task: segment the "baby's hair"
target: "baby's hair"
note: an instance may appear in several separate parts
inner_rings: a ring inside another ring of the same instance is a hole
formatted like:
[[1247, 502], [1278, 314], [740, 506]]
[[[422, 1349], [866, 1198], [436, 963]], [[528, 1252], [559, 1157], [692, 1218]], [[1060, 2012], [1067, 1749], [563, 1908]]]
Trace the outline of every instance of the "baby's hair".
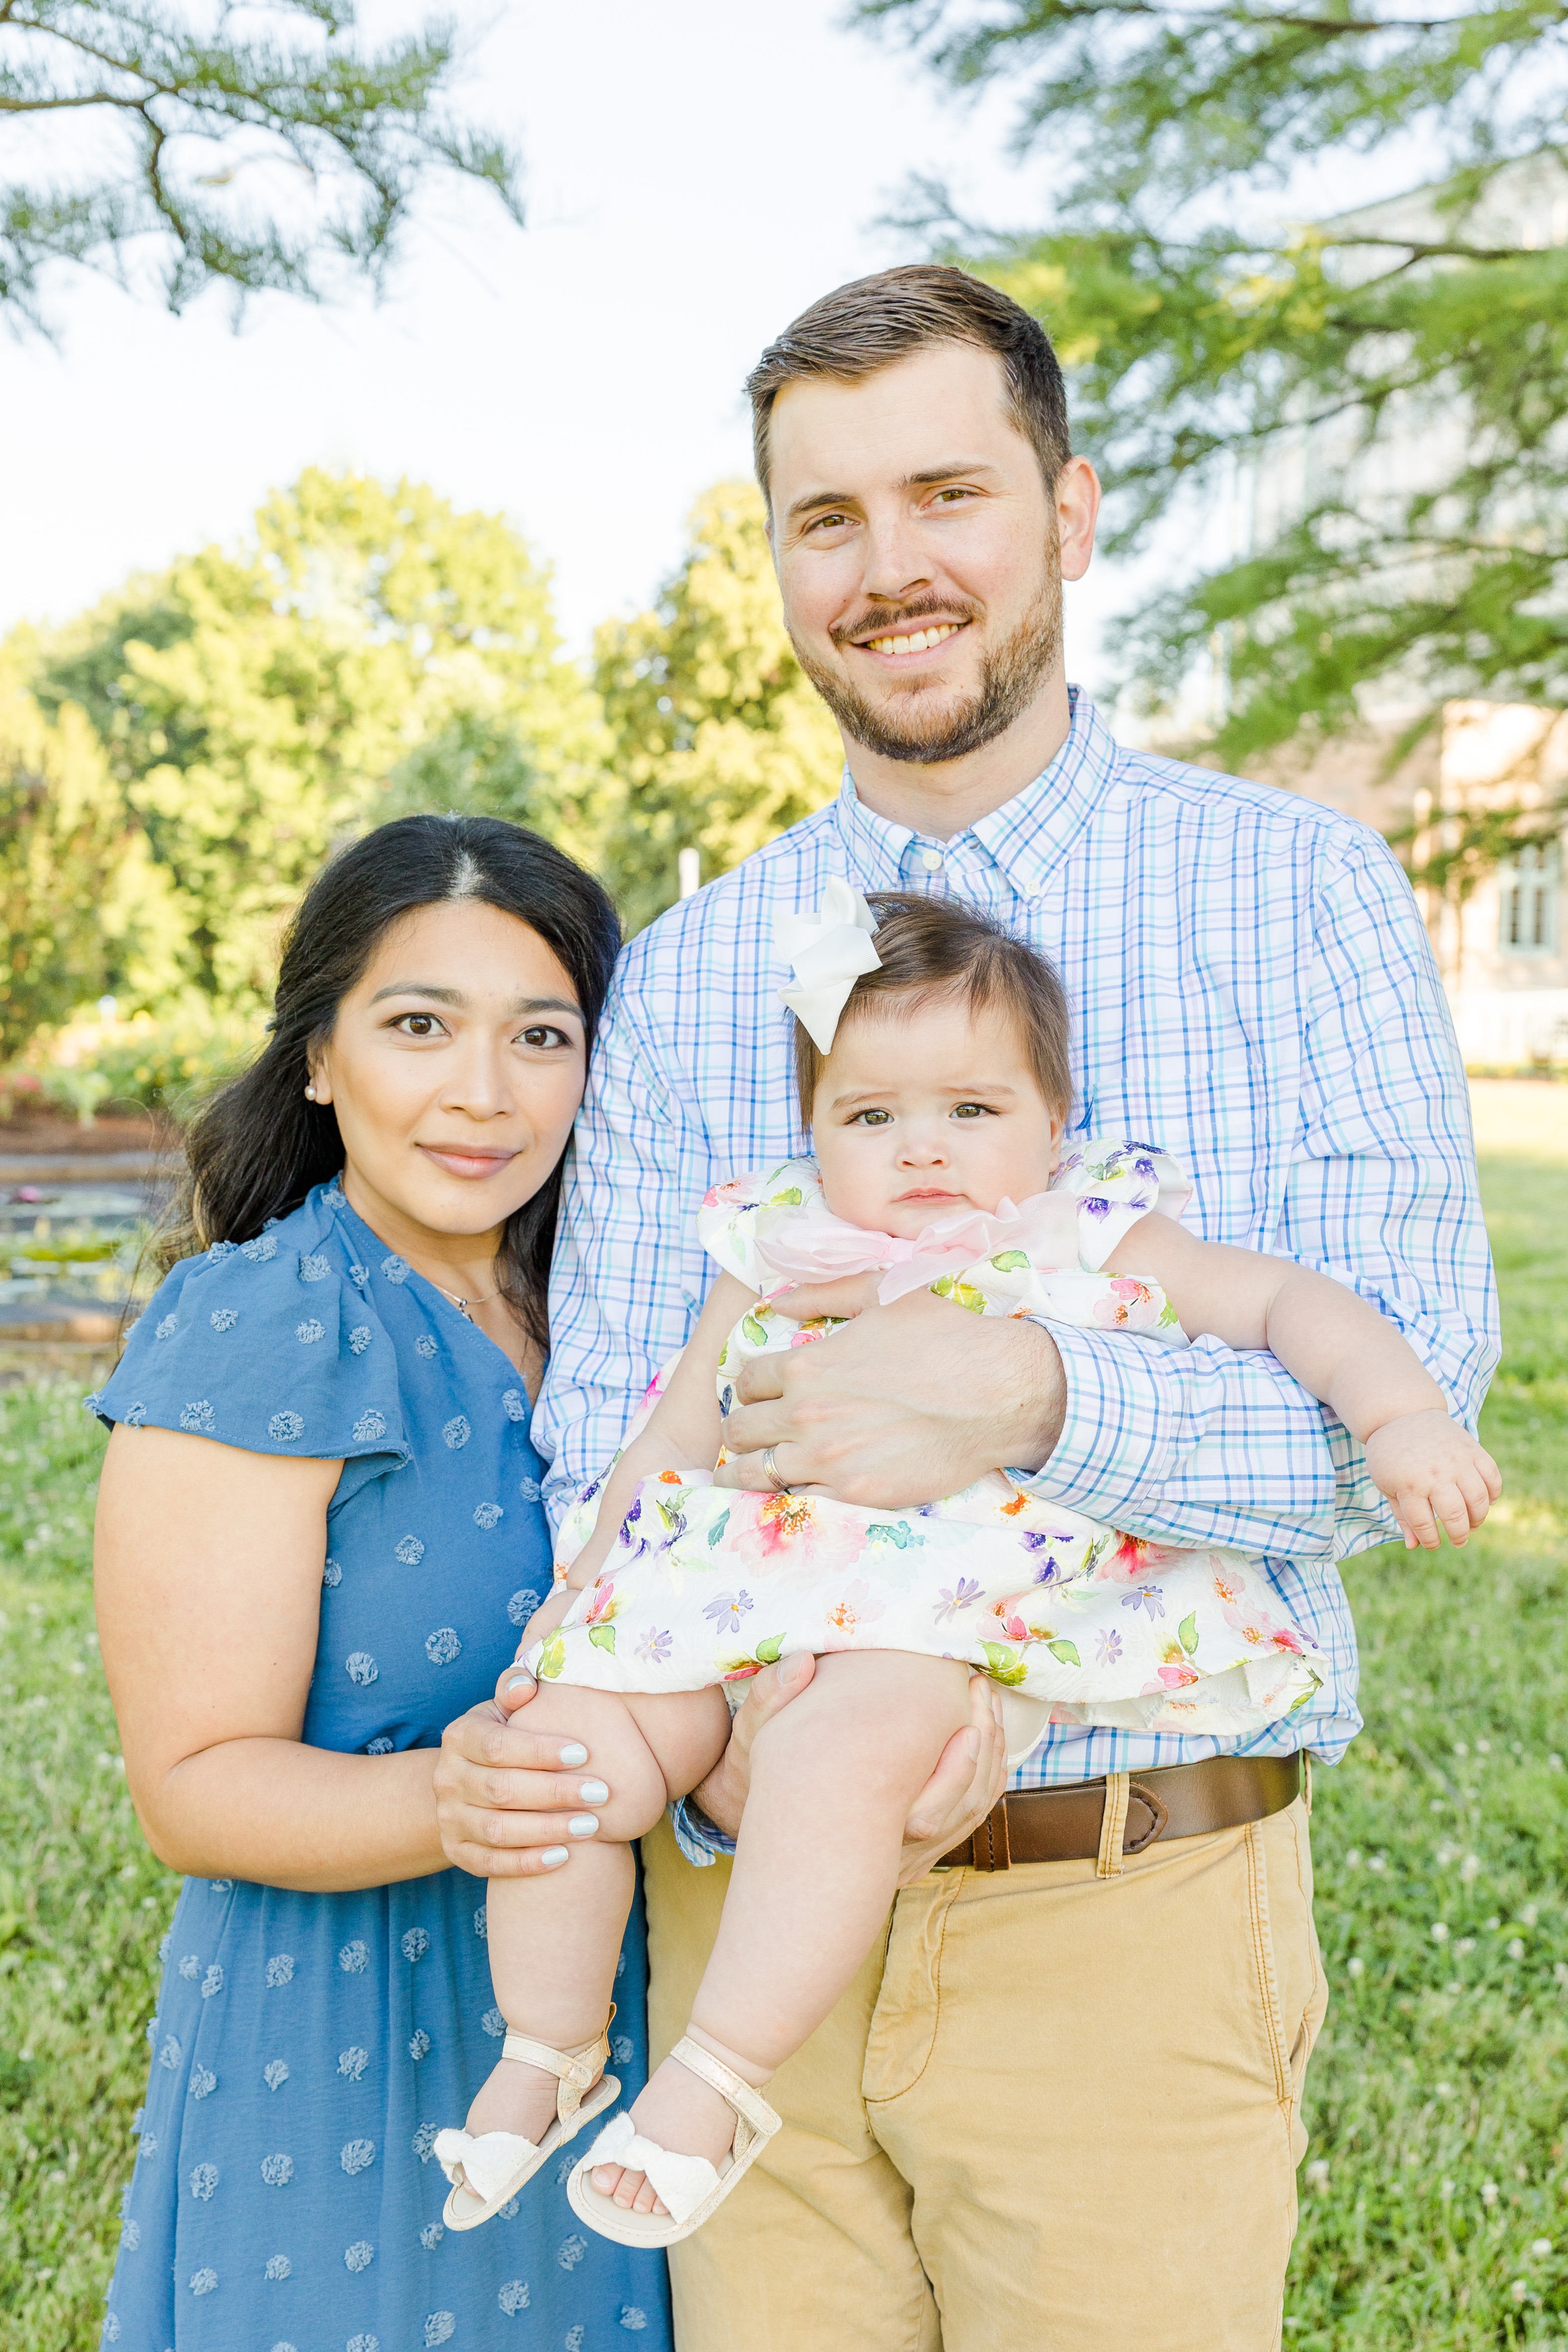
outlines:
[[[975, 1011], [998, 1006], [1016, 1023], [1033, 1075], [1048, 1106], [1066, 1118], [1073, 1097], [1069, 1058], [1070, 1013], [1063, 985], [1051, 963], [977, 909], [954, 898], [879, 892], [866, 900], [877, 920], [875, 943], [881, 968], [856, 979], [841, 1017], [841, 1026], [872, 1005], [894, 1014], [914, 1011], [936, 998], [959, 996]], [[794, 1036], [796, 1079], [802, 1122], [808, 1129], [825, 1059], [803, 1024], [796, 1020]]]

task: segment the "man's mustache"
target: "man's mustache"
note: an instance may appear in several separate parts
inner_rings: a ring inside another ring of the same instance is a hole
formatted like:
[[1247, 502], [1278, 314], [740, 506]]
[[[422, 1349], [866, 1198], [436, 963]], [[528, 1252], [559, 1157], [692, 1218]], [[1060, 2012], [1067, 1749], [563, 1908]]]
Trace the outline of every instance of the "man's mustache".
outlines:
[[967, 600], [926, 596], [898, 606], [873, 606], [852, 623], [837, 625], [828, 631], [831, 641], [839, 647], [872, 636], [903, 633], [928, 619], [969, 623], [980, 617], [984, 608]]

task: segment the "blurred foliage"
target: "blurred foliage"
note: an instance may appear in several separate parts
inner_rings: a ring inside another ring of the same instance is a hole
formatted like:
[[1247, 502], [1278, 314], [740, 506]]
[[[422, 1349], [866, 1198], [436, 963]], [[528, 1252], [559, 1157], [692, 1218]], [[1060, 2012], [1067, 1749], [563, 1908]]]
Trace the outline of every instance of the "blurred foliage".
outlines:
[[450, 115], [443, 100], [461, 58], [451, 25], [438, 22], [371, 44], [359, 37], [354, 0], [270, 0], [266, 11], [149, 9], [133, 0], [9, 0], [0, 14], [0, 110], [13, 124], [30, 116], [53, 125], [50, 145], [11, 143], [10, 168], [0, 180], [0, 310], [15, 323], [47, 329], [42, 283], [61, 261], [105, 268], [122, 278], [151, 268], [162, 299], [175, 311], [211, 283], [226, 286], [237, 300], [264, 289], [318, 298], [349, 276], [383, 274], [413, 196], [431, 170], [447, 170], [489, 185], [519, 220], [518, 159], [504, 143]]
[[785, 632], [758, 490], [750, 483], [730, 481], [707, 491], [692, 510], [689, 551], [652, 612], [601, 626], [596, 640], [595, 679], [603, 705], [617, 794], [605, 852], [605, 869], [629, 929], [639, 929], [678, 897], [677, 856], [683, 846], [696, 847], [706, 880], [722, 873], [831, 796], [842, 772], [842, 748], [836, 726], [801, 672]]
[[6, 665], [0, 662], [0, 1060], [13, 1058], [38, 1026], [63, 1019], [80, 1000], [101, 986], [113, 946], [109, 934], [123, 908], [116, 903], [116, 879], [127, 853], [124, 807], [96, 733], [78, 707], [65, 702], [52, 722]]
[[[181, 1111], [252, 1049], [270, 992], [280, 929], [308, 881], [337, 845], [389, 818], [423, 810], [491, 814], [535, 827], [611, 883], [629, 929], [645, 924], [678, 896], [677, 853], [693, 846], [711, 880], [832, 794], [842, 767], [838, 730], [801, 674], [785, 634], [758, 492], [748, 484], [720, 484], [693, 511], [688, 552], [653, 611], [600, 630], [591, 674], [561, 656], [547, 572], [503, 518], [457, 510], [426, 487], [310, 471], [261, 509], [246, 545], [204, 551], [125, 586], [62, 628], [16, 630], [0, 648], [0, 896], [9, 942], [0, 953], [0, 1070], [25, 1050], [33, 1067], [63, 1070], [58, 1098]], [[118, 1016], [102, 1024], [89, 1009], [105, 993], [117, 998]]]
[[[259, 511], [255, 544], [235, 554], [209, 548], [155, 579], [138, 581], [49, 639], [30, 643], [32, 690], [51, 719], [74, 702], [90, 719], [145, 848], [140, 928], [109, 965], [108, 984], [133, 1006], [153, 1008], [193, 991], [242, 1010], [268, 994], [280, 923], [333, 844], [406, 803], [407, 762], [462, 727], [528, 746], [528, 787], [515, 813], [550, 835], [573, 835], [600, 789], [598, 730], [592, 698], [577, 669], [560, 658], [546, 573], [501, 518], [457, 511], [426, 488], [310, 471]], [[463, 805], [461, 792], [443, 792], [435, 805]]]
[[192, 993], [155, 1016], [144, 1011], [128, 1019], [79, 1019], [50, 1035], [39, 1056], [44, 1096], [83, 1115], [102, 1108], [162, 1112], [177, 1120], [256, 1055], [265, 1041], [261, 1010], [226, 1011]]
[[[1238, 480], [1262, 492], [1259, 543], [1160, 592], [1125, 627], [1121, 645], [1129, 677], [1151, 709], [1170, 705], [1197, 656], [1221, 642], [1229, 709], [1206, 756], [1228, 766], [1355, 727], [1372, 697], [1424, 704], [1417, 731], [1448, 697], [1568, 704], [1568, 8], [1562, 0], [1467, 7], [1420, 18], [1380, 0], [1314, 12], [1223, 0], [1197, 13], [1162, 0], [1001, 0], [981, 15], [954, 0], [860, 0], [859, 17], [917, 46], [956, 92], [1002, 79], [1018, 102], [1016, 147], [1049, 164], [1051, 214], [1041, 226], [1003, 231], [963, 220], [940, 185], [917, 184], [908, 209], [942, 250], [1011, 292], [1046, 323], [1070, 372], [1077, 428], [1109, 476], [1109, 548], [1127, 551], [1175, 510], [1200, 541], [1203, 518]], [[1290, 219], [1291, 176], [1312, 165], [1319, 185], [1368, 176], [1357, 160], [1414, 155], [1430, 184], [1424, 200], [1303, 226]]]

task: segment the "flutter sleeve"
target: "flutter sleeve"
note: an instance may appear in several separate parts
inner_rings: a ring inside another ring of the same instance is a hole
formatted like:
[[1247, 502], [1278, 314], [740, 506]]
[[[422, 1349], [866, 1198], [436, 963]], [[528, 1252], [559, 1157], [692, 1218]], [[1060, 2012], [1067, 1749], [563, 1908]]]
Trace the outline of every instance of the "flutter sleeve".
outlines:
[[243, 1244], [222, 1244], [173, 1267], [130, 1335], [124, 1355], [104, 1389], [87, 1402], [104, 1423], [184, 1431], [256, 1454], [345, 1460], [343, 1488], [383, 1474], [409, 1458], [393, 1345], [369, 1298], [369, 1269], [350, 1264], [341, 1238], [323, 1220], [303, 1223], [298, 1213]]
[[754, 1291], [763, 1292], [771, 1277], [758, 1264], [756, 1248], [759, 1218], [768, 1212], [808, 1210], [820, 1197], [821, 1183], [810, 1161], [789, 1161], [769, 1171], [742, 1174], [708, 1191], [697, 1213], [698, 1234], [705, 1249], [722, 1269], [735, 1276]]
[[1176, 1161], [1156, 1147], [1134, 1142], [1096, 1138], [1081, 1139], [1064, 1156], [1053, 1178], [1051, 1191], [1071, 1194], [1077, 1203], [1080, 1259], [1082, 1266], [1098, 1272], [1138, 1219], [1152, 1212], [1179, 1219], [1192, 1195], [1192, 1183]]

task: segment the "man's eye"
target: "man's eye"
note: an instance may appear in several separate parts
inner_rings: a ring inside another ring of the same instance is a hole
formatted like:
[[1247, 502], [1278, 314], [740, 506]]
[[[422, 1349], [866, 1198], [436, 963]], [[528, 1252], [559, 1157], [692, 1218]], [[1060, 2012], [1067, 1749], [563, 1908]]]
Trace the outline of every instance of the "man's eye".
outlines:
[[809, 530], [817, 531], [846, 526], [851, 520], [847, 515], [837, 511], [833, 511], [813, 517], [807, 527]]

